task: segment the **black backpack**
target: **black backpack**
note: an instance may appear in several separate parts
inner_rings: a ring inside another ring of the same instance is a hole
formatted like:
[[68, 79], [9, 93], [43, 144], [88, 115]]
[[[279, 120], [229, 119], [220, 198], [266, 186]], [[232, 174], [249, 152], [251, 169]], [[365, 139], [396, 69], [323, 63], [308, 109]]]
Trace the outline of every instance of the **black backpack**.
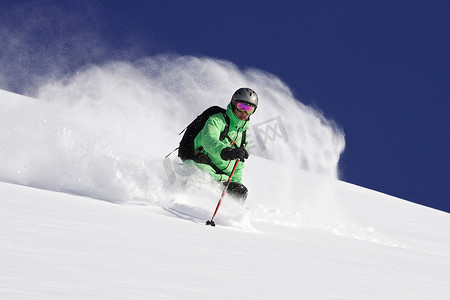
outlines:
[[200, 131], [201, 131], [209, 117], [215, 114], [219, 113], [223, 113], [226, 123], [225, 127], [220, 136], [220, 141], [227, 137], [230, 122], [229, 117], [225, 114], [226, 110], [220, 107], [216, 106], [212, 106], [204, 111], [203, 113], [196, 117], [196, 119], [187, 126], [180, 134], [184, 133], [179, 145], [178, 151], [178, 155], [183, 161], [189, 159], [195, 159], [194, 146], [194, 140]]

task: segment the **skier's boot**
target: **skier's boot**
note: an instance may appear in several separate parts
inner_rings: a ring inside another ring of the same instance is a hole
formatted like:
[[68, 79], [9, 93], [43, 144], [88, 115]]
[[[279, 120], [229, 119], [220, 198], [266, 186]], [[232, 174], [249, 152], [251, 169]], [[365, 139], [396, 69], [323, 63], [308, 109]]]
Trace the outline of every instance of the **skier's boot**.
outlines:
[[[236, 182], [230, 182], [228, 188], [227, 193], [234, 198], [234, 199], [242, 204], [244, 203], [247, 197], [248, 191], [248, 190], [243, 184]], [[223, 183], [226, 185], [226, 182]]]

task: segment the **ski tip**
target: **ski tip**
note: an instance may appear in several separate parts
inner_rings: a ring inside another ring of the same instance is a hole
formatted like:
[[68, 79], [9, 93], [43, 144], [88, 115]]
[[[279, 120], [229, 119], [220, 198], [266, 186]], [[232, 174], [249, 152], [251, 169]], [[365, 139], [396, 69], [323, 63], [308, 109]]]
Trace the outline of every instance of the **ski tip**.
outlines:
[[213, 226], [214, 228], [215, 224], [214, 221], [207, 221], [206, 224], [207, 225]]

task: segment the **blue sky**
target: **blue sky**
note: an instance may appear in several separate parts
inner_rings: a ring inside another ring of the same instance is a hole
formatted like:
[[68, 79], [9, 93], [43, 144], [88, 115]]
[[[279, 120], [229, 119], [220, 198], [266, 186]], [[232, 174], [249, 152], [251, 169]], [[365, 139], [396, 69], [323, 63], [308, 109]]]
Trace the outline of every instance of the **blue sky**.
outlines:
[[[340, 165], [343, 180], [428, 206], [450, 212], [449, 190], [450, 182], [450, 2], [446, 1], [166, 1], [92, 1], [29, 1], [1, 1], [0, 26], [10, 30], [26, 30], [28, 22], [40, 15], [53, 18], [53, 24], [31, 36], [28, 55], [33, 58], [24, 59], [31, 67], [46, 73], [57, 62], [35, 56], [32, 52], [77, 51], [85, 53], [91, 49], [87, 45], [64, 50], [55, 50], [47, 40], [49, 35], [61, 39], [74, 32], [85, 32], [107, 50], [84, 55], [82, 59], [65, 61], [64, 71], [70, 72], [89, 62], [100, 62], [109, 58], [133, 59], [163, 53], [204, 56], [228, 60], [243, 68], [257, 68], [276, 75], [290, 87], [296, 98], [323, 111], [326, 117], [335, 121], [346, 133], [346, 147]], [[8, 68], [15, 78], [6, 88], [20, 92], [19, 84], [30, 85], [27, 74], [20, 75], [20, 71], [8, 60]]]

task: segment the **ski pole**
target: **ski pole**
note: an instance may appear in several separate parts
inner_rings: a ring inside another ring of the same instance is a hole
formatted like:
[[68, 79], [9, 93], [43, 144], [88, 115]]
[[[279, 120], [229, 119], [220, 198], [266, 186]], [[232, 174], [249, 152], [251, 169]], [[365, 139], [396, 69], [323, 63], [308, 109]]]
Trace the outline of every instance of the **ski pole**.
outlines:
[[229, 185], [233, 176], [239, 161], [239, 159], [237, 159], [232, 171], [227, 182], [220, 199], [217, 205], [213, 215], [210, 221], [207, 221], [206, 224], [207, 225], [215, 226], [215, 224], [213, 220], [216, 215], [218, 210], [225, 195]]

